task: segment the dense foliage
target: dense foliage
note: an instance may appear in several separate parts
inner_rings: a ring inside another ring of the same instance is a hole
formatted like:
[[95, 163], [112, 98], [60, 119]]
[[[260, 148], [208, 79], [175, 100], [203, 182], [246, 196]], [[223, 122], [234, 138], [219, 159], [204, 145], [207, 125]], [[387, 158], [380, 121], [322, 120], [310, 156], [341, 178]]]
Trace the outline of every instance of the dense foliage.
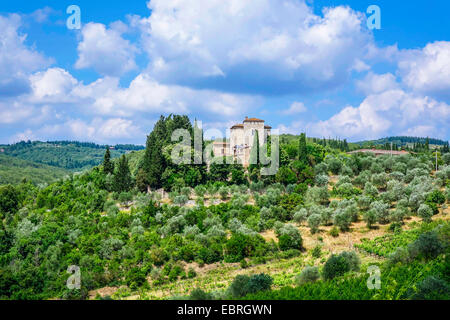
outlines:
[[[96, 166], [102, 163], [104, 152], [106, 147], [92, 143], [87, 143], [72, 141], [44, 142], [33, 141], [24, 141], [10, 145], [1, 145], [0, 149], [3, 149], [3, 154], [25, 160], [60, 168], [76, 171]], [[144, 149], [140, 146], [128, 145], [116, 145], [111, 151], [111, 155], [114, 159], [130, 151], [134, 151]]]
[[70, 173], [68, 170], [20, 159], [0, 154], [0, 184], [18, 184], [25, 179], [37, 184], [51, 183], [61, 178]]
[[[365, 231], [390, 224], [390, 234], [354, 245], [358, 250], [378, 255], [388, 260], [381, 265], [384, 279], [383, 289], [378, 292], [367, 290], [363, 267], [357, 252], [337, 252], [319, 260], [322, 265], [306, 267], [298, 277], [299, 287], [270, 291], [274, 278], [265, 274], [236, 277], [221, 298], [328, 299], [399, 299], [429, 297], [445, 297], [448, 291], [448, 224], [432, 221], [435, 215], [445, 210], [450, 197], [450, 156], [440, 155], [441, 165], [435, 173], [432, 152], [395, 157], [358, 154], [350, 155], [340, 152], [351, 147], [344, 141], [285, 136], [280, 147], [280, 169], [276, 176], [260, 176], [261, 164], [245, 168], [239, 164], [173, 164], [169, 157], [179, 141], [171, 141], [175, 129], [181, 128], [202, 135], [186, 116], [161, 117], [148, 137], [146, 149], [128, 154], [112, 161], [114, 150], [95, 148], [100, 165], [82, 173], [72, 174], [50, 185], [37, 186], [27, 181], [0, 187], [0, 299], [86, 299], [90, 291], [104, 287], [125, 287], [135, 291], [161, 286], [198, 276], [191, 266], [234, 263], [246, 269], [249, 263], [261, 263], [282, 258], [288, 259], [309, 254], [305, 248], [305, 234], [320, 239], [328, 227], [333, 238], [352, 231], [356, 222], [365, 220]], [[69, 277], [68, 266], [81, 267], [81, 290], [69, 290], [65, 284]], [[405, 221], [414, 215], [423, 220], [419, 227], [403, 231]], [[210, 299], [218, 296], [197, 289], [191, 295], [191, 299]], [[44, 146], [32, 144], [32, 148], [59, 148], [51, 143]], [[321, 259], [321, 249], [316, 247], [311, 256]], [[264, 232], [273, 232], [275, 238], [263, 237]], [[412, 283], [417, 284], [413, 292], [408, 291]], [[61, 143], [61, 149], [73, 145]]]

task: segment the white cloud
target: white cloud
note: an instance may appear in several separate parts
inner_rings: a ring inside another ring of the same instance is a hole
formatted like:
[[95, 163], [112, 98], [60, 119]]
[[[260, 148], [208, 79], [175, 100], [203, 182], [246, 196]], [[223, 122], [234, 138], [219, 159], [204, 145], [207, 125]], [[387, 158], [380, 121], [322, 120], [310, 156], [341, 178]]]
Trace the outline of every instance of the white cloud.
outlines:
[[104, 143], [121, 141], [124, 142], [131, 141], [138, 137], [145, 136], [145, 133], [140, 130], [142, 129], [131, 120], [120, 118], [111, 118], [107, 119], [99, 118], [94, 118], [93, 120], [87, 121], [80, 119], [69, 119], [61, 123], [50, 125], [46, 125], [32, 134], [44, 140], [62, 136], [71, 139], [82, 141], [91, 141], [99, 143]]
[[43, 72], [39, 72], [31, 76], [30, 77], [31, 86], [33, 90], [33, 95], [36, 100], [42, 101], [46, 101], [53, 100], [59, 102], [67, 100], [67, 96], [73, 88], [78, 82], [72, 75], [65, 70], [58, 68], [51, 68]]
[[78, 51], [79, 57], [74, 67], [79, 69], [92, 68], [102, 75], [113, 76], [118, 76], [123, 74], [136, 68], [135, 55], [137, 52], [137, 48], [127, 40], [121, 36], [126, 30], [124, 23], [116, 22], [109, 28], [102, 24], [98, 23], [89, 23], [84, 26], [82, 30], [82, 40], [78, 46]]
[[128, 117], [141, 113], [191, 113], [195, 111], [199, 111], [205, 116], [218, 116], [222, 118], [228, 118], [243, 114], [248, 108], [255, 107], [260, 99], [252, 96], [227, 94], [211, 90], [196, 90], [185, 87], [170, 85], [164, 85], [159, 83], [146, 74], [140, 74], [131, 82], [128, 88], [120, 88], [118, 79], [114, 78], [109, 78], [101, 79], [89, 85], [78, 85], [73, 91], [73, 95], [86, 100], [88, 104], [90, 112], [95, 112], [104, 115], [115, 115]]
[[[432, 131], [436, 137], [444, 138], [448, 136], [448, 124], [450, 121], [450, 107], [447, 103], [440, 102], [428, 97], [405, 92], [399, 89], [387, 91], [369, 96], [357, 107], [348, 106], [327, 120], [308, 124], [308, 131], [317, 136], [332, 137], [339, 136], [354, 139], [371, 139], [390, 134], [423, 133]], [[436, 128], [431, 131], [430, 128]]]
[[286, 115], [292, 115], [305, 112], [307, 111], [307, 109], [302, 102], [295, 102], [293, 103], [292, 103], [289, 109], [283, 111], [282, 113]]
[[375, 74], [370, 72], [362, 79], [356, 81], [356, 87], [361, 91], [367, 95], [374, 93], [379, 93], [381, 92], [398, 88], [398, 83], [397, 85], [396, 79], [394, 75], [390, 73], [382, 74]]
[[45, 67], [49, 65], [51, 61], [25, 44], [27, 35], [19, 33], [19, 29], [22, 23], [20, 15], [12, 14], [7, 16], [0, 15], [0, 97], [12, 97], [17, 96], [30, 91], [28, 76], [29, 73]]
[[406, 50], [402, 55], [398, 64], [401, 76], [402, 75], [404, 84], [415, 91], [440, 97], [450, 98], [450, 41], [441, 41], [427, 44], [422, 50]]
[[30, 15], [35, 21], [39, 23], [43, 23], [48, 21], [49, 16], [56, 13], [56, 11], [50, 7], [46, 6], [46, 7], [39, 9], [36, 10], [32, 13]]
[[24, 119], [28, 118], [33, 114], [34, 110], [33, 106], [27, 105], [23, 105], [18, 102], [10, 102], [6, 103], [0, 102], [0, 124], [12, 124], [17, 123], [24, 120]]
[[[151, 59], [150, 72], [155, 80], [205, 88], [216, 88], [228, 91], [245, 92], [266, 92], [270, 91], [280, 93], [334, 87], [344, 82], [355, 67], [362, 69], [367, 68], [361, 59], [368, 45], [372, 40], [372, 36], [363, 26], [363, 16], [347, 7], [326, 8], [323, 13], [323, 17], [316, 15], [303, 1], [293, 0], [258, 0], [252, 1], [232, 0], [228, 1], [216, 0], [202, 1], [152, 0], [147, 5], [152, 11], [150, 17], [139, 20], [135, 16], [131, 23], [140, 27], [143, 33], [144, 46]], [[242, 86], [243, 80], [247, 85]]]

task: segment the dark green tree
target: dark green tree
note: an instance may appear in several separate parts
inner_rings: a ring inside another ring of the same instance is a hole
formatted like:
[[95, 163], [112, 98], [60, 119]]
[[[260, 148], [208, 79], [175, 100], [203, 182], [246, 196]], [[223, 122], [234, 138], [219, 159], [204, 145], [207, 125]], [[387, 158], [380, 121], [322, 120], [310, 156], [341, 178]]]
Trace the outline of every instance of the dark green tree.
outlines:
[[10, 185], [5, 185], [7, 186], [1, 186], [0, 189], [0, 214], [3, 213], [8, 213], [6, 212], [14, 213], [18, 210], [19, 206], [19, 196], [17, 191], [16, 188]]
[[114, 190], [118, 192], [126, 192], [131, 190], [132, 186], [132, 179], [128, 163], [128, 161], [125, 155], [122, 155], [120, 159], [119, 160], [118, 167], [114, 176]]
[[146, 148], [142, 165], [143, 170], [147, 175], [146, 179], [140, 179], [153, 188], [158, 188], [162, 187], [161, 177], [167, 166], [162, 150], [167, 139], [167, 130], [164, 116], [161, 116], [160, 120], [156, 123], [154, 129], [147, 139]]
[[307, 134], [303, 133], [300, 135], [299, 146], [299, 153], [298, 151], [299, 156], [299, 160], [306, 165], [308, 164], [307, 143], [306, 145], [306, 135]]
[[104, 157], [103, 166], [103, 170], [105, 174], [114, 174], [114, 165], [111, 161], [111, 157], [110, 148], [108, 147], [107, 146], [106, 151]]

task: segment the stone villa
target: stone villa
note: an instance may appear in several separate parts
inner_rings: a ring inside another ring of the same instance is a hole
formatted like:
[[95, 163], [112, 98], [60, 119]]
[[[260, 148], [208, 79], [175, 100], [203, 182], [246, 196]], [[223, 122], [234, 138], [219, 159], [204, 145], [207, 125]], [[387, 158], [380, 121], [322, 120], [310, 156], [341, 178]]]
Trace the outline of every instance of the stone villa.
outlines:
[[258, 131], [259, 142], [260, 146], [264, 145], [271, 133], [271, 127], [266, 125], [264, 120], [246, 117], [242, 124], [237, 124], [231, 127], [230, 137], [229, 141], [215, 141], [213, 144], [213, 151], [215, 156], [233, 156], [237, 161], [245, 166], [249, 166], [250, 154], [253, 144], [256, 131]]

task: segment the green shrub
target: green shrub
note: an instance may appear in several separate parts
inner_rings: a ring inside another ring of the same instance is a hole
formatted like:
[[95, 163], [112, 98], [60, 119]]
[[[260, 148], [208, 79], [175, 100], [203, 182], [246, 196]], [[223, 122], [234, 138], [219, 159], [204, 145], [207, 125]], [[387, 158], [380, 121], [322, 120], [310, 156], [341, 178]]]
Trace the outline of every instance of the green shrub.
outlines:
[[338, 255], [342, 257], [348, 262], [350, 270], [353, 271], [358, 272], [360, 269], [361, 262], [359, 257], [355, 251], [345, 251], [341, 253]]
[[280, 228], [276, 230], [278, 236], [279, 242], [279, 246], [282, 251], [284, 251], [292, 249], [301, 250], [303, 245], [303, 241], [299, 231], [296, 227], [290, 224], [285, 224]]
[[446, 198], [443, 192], [439, 190], [435, 190], [429, 194], [426, 199], [426, 202], [433, 203], [440, 205], [444, 204], [446, 200]]
[[191, 291], [189, 298], [191, 300], [201, 301], [212, 300], [213, 298], [211, 294], [207, 293], [201, 289], [197, 288]]
[[324, 279], [328, 280], [340, 276], [344, 275], [346, 272], [350, 271], [350, 265], [348, 261], [342, 256], [333, 254], [326, 262], [323, 268], [323, 275]]
[[416, 241], [409, 246], [409, 252], [411, 257], [413, 258], [420, 257], [418, 258], [432, 259], [436, 257], [440, 254], [444, 252], [444, 247], [439, 238], [438, 234], [433, 231], [429, 231], [431, 232], [422, 233]]
[[239, 262], [243, 259], [247, 257], [258, 255], [264, 255], [266, 244], [263, 238], [259, 235], [254, 236], [252, 235], [245, 235], [240, 233], [236, 233], [226, 242], [225, 249], [225, 258], [226, 262]]
[[134, 290], [140, 287], [144, 284], [146, 283], [146, 274], [140, 268], [134, 267], [127, 273], [126, 278], [126, 282], [129, 287]]
[[424, 222], [430, 222], [432, 221], [433, 211], [431, 207], [427, 204], [421, 204], [417, 212], [418, 216], [422, 218]]
[[409, 260], [409, 255], [408, 250], [402, 247], [399, 247], [392, 253], [388, 255], [388, 262], [390, 265], [394, 265], [398, 263], [399, 263], [403, 264], [408, 262]]
[[449, 284], [445, 281], [437, 277], [433, 276], [429, 276], [417, 285], [417, 291], [411, 297], [412, 299], [417, 300], [450, 300], [450, 288]]
[[392, 232], [397, 233], [402, 231], [402, 223], [400, 222], [392, 222], [389, 226], [388, 230]]
[[273, 283], [273, 281], [272, 277], [266, 274], [262, 273], [263, 274], [259, 274], [251, 276], [247, 285], [247, 289], [248, 293], [254, 293], [267, 290], [271, 290], [270, 289]]
[[321, 246], [319, 245], [315, 246], [311, 251], [311, 256], [314, 258], [320, 258], [321, 256]]
[[296, 277], [296, 283], [298, 286], [302, 285], [306, 283], [313, 282], [317, 281], [320, 277], [319, 271], [317, 267], [313, 266], [314, 267], [307, 266], [309, 267], [304, 268], [300, 274]]
[[191, 279], [196, 277], [197, 275], [196, 271], [192, 268], [189, 268], [187, 275], [189, 279], [190, 277]]
[[331, 236], [335, 237], [335, 238], [339, 236], [339, 228], [335, 226], [329, 231], [331, 232], [329, 232]]
[[239, 275], [237, 276], [236, 276], [229, 288], [230, 293], [233, 298], [240, 298], [248, 294], [247, 287], [250, 280], [250, 277], [246, 275]]
[[256, 293], [262, 291], [270, 290], [273, 280], [269, 275], [263, 274], [260, 274], [251, 276], [244, 275], [240, 275], [236, 276], [229, 288], [229, 292], [233, 298], [241, 298], [249, 294]]

